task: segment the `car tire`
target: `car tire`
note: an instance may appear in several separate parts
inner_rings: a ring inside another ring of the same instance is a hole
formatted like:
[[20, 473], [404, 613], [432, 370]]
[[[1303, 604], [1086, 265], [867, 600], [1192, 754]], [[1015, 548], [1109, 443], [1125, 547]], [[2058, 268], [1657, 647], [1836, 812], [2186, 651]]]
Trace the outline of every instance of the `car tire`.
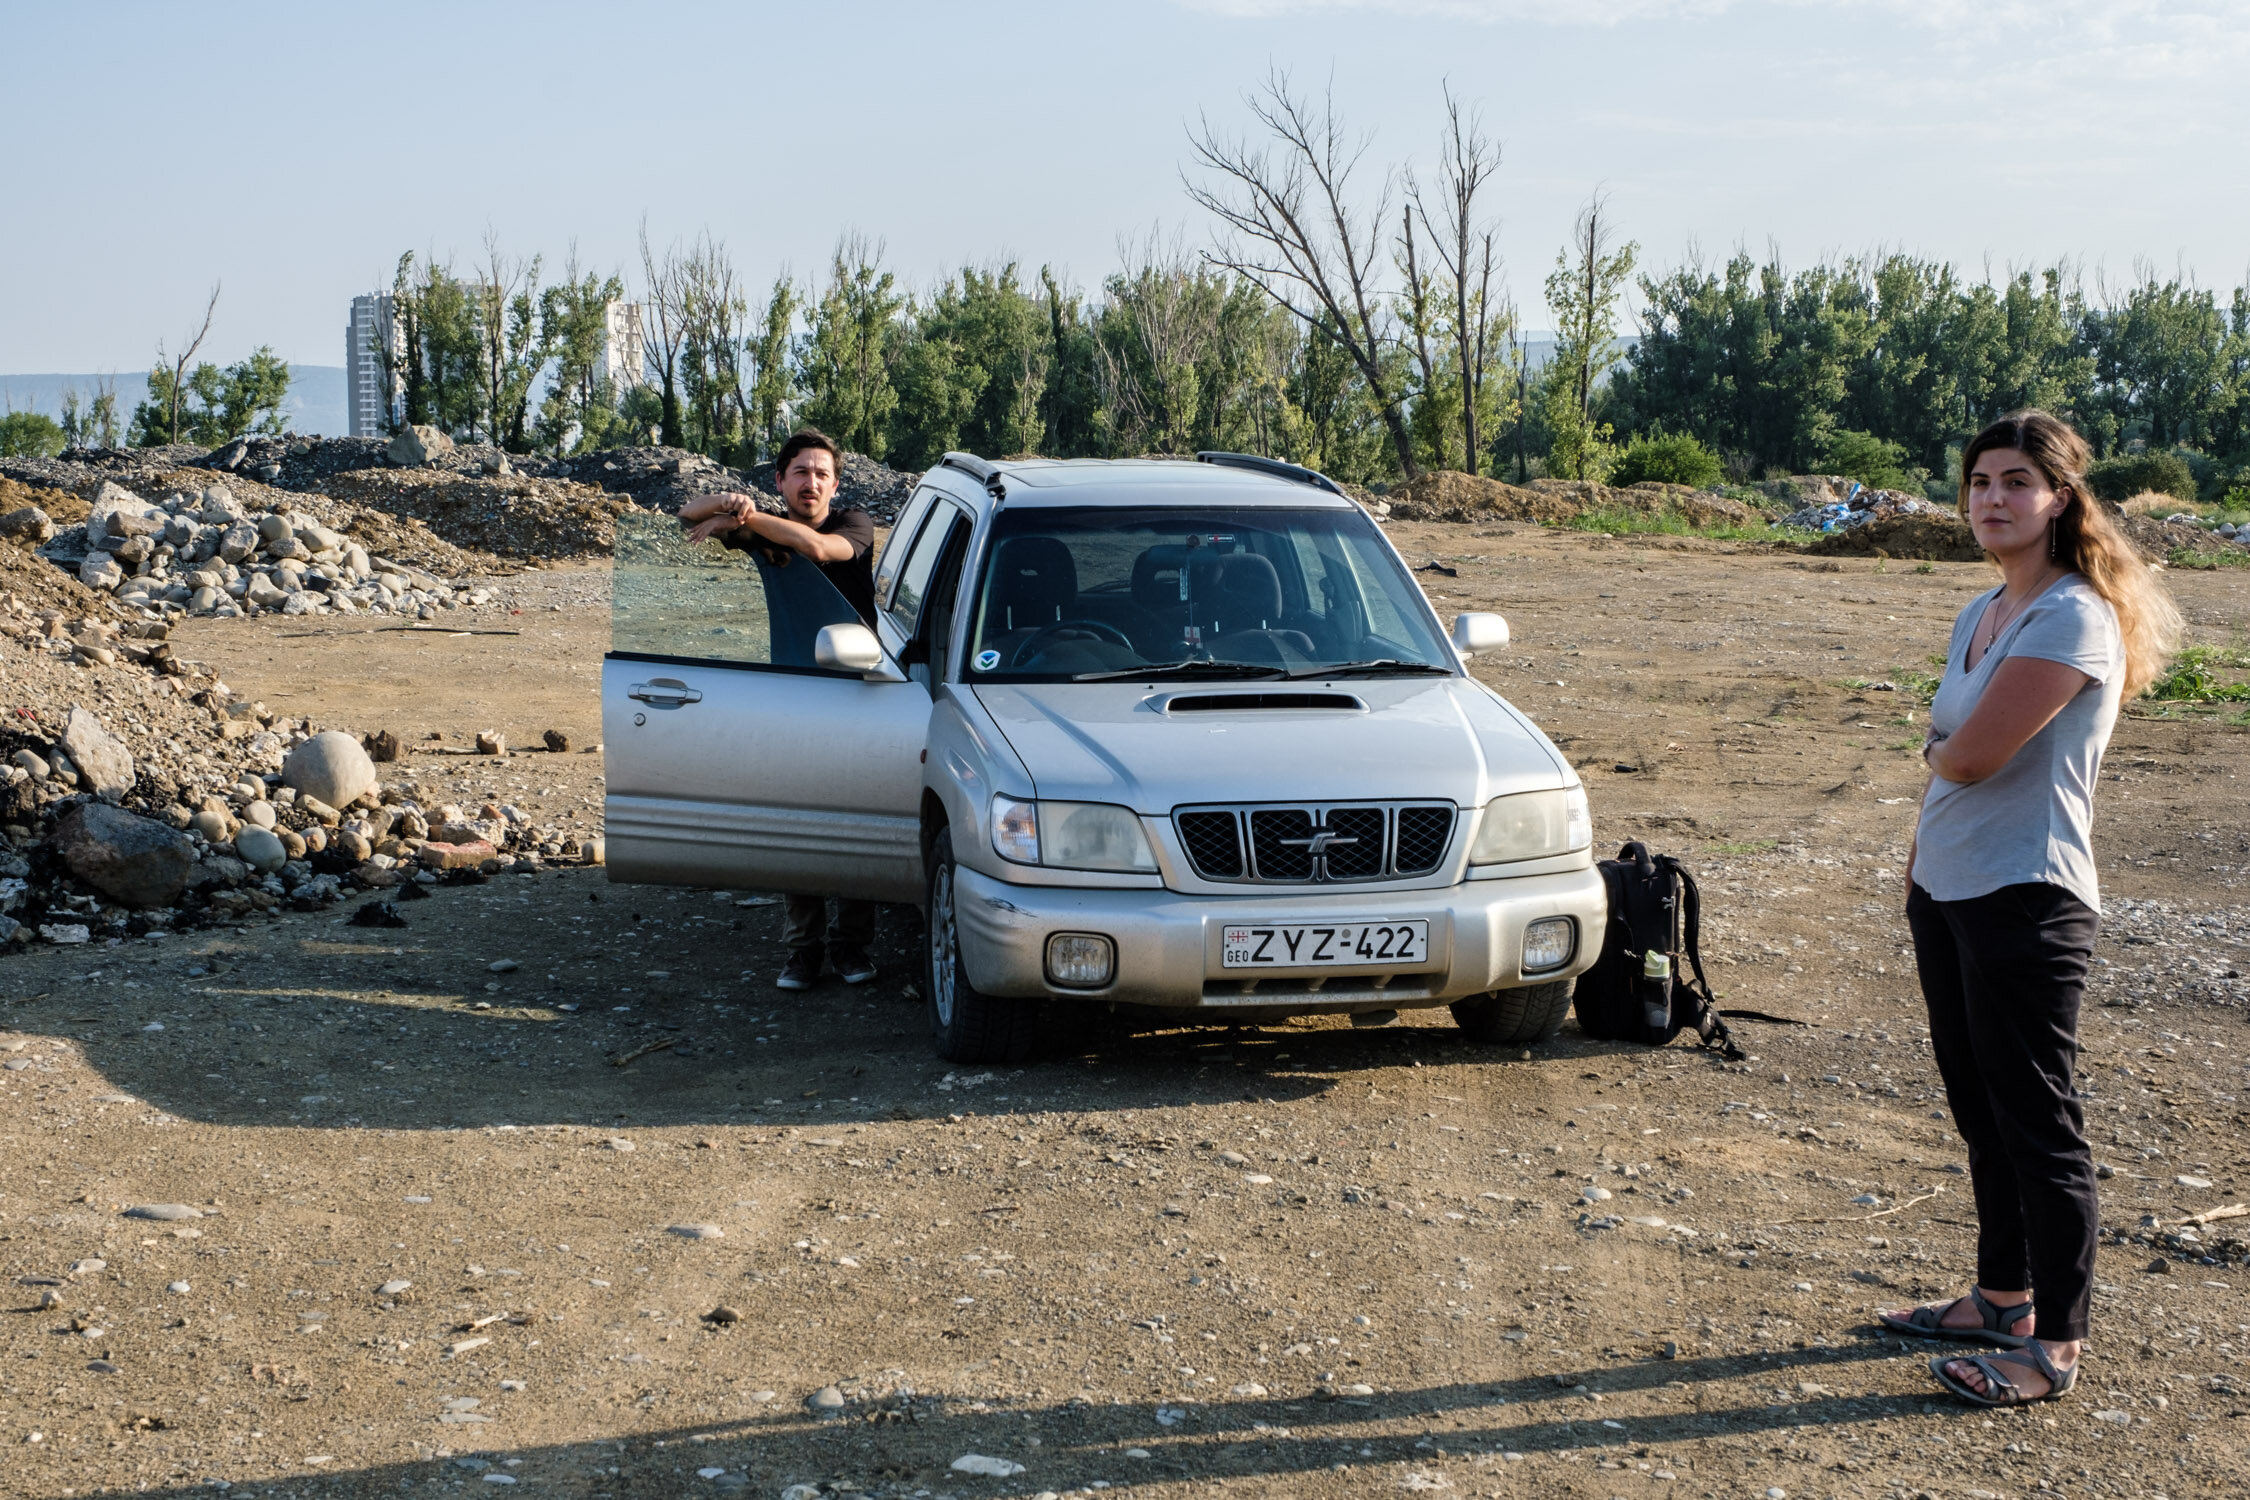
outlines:
[[1450, 1008], [1458, 1026], [1469, 1038], [1480, 1043], [1522, 1045], [1546, 1042], [1558, 1032], [1571, 1007], [1575, 981], [1567, 979], [1523, 987], [1496, 991], [1453, 1002]]
[[924, 952], [925, 988], [934, 1048], [944, 1060], [961, 1063], [1016, 1063], [1033, 1055], [1044, 1005], [1040, 1000], [985, 996], [971, 985], [961, 964], [955, 907], [956, 869], [948, 830], [937, 833], [928, 857], [928, 900]]

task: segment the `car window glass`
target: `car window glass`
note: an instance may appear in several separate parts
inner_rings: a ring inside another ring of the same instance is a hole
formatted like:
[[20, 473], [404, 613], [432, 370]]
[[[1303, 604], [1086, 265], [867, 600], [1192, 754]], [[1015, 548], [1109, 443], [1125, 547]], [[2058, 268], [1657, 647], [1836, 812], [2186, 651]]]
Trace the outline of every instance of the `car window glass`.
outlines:
[[1027, 507], [1001, 512], [979, 568], [966, 669], [970, 680], [1038, 680], [1207, 661], [1293, 673], [1379, 660], [1453, 672], [1458, 662], [1431, 620], [1426, 602], [1372, 522], [1358, 509]]
[[875, 575], [874, 594], [879, 609], [887, 607], [890, 591], [918, 527], [935, 502], [935, 491], [924, 489], [915, 494], [893, 524], [878, 559]]
[[812, 562], [788, 550], [729, 548], [716, 541], [691, 544], [676, 517], [635, 509], [618, 517], [614, 554], [611, 652], [817, 671], [812, 646], [819, 629], [828, 624], [859, 623], [857, 613]]
[[912, 634], [924, 600], [932, 574], [942, 554], [950, 532], [949, 521], [956, 514], [951, 507], [940, 504], [932, 508], [930, 520], [914, 543], [898, 576], [887, 612], [902, 633]]

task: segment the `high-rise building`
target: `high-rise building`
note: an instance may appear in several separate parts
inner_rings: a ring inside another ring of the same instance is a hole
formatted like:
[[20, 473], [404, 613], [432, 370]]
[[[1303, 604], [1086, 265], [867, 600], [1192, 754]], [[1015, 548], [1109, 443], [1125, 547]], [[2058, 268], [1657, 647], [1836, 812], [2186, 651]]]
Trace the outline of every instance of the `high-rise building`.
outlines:
[[606, 305], [604, 349], [595, 369], [596, 380], [608, 382], [618, 396], [643, 384], [645, 351], [641, 304], [633, 302], [613, 301]]
[[347, 409], [350, 435], [357, 437], [382, 436], [402, 415], [393, 377], [385, 367], [383, 351], [387, 349], [394, 364], [404, 356], [404, 329], [390, 294], [376, 293], [355, 296], [352, 302], [346, 348]]

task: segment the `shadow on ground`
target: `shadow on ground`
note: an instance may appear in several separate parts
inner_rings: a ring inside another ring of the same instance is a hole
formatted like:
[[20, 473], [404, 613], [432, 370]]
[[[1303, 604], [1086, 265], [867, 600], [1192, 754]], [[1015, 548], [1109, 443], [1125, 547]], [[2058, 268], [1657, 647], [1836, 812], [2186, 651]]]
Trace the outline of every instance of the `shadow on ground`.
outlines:
[[[1464, 1458], [1505, 1467], [1513, 1455], [1570, 1454], [1664, 1466], [1667, 1447], [1709, 1438], [1889, 1420], [1929, 1410], [1926, 1395], [1874, 1393], [1743, 1404], [1739, 1385], [1720, 1392], [1719, 1381], [1822, 1379], [1864, 1385], [1899, 1346], [1872, 1339], [1859, 1344], [1766, 1354], [1650, 1362], [1493, 1382], [1291, 1400], [1233, 1398], [1198, 1403], [1002, 1404], [932, 1400], [899, 1390], [855, 1393], [839, 1416], [821, 1419], [796, 1410], [578, 1443], [519, 1447], [477, 1436], [504, 1431], [507, 1398], [485, 1403], [492, 1427], [440, 1426], [435, 1402], [417, 1459], [344, 1471], [294, 1466], [266, 1477], [225, 1480], [238, 1495], [313, 1497], [389, 1494], [479, 1484], [487, 1473], [537, 1487], [536, 1494], [633, 1499], [710, 1493], [772, 1495], [793, 1484], [818, 1485], [822, 1494], [901, 1493], [919, 1485], [1008, 1500], [1094, 1485], [1263, 1479]], [[1682, 1404], [1677, 1411], [1605, 1419], [1598, 1398], [1669, 1390]], [[951, 1470], [952, 1461], [972, 1453], [1023, 1464], [1020, 1475], [979, 1479]], [[1435, 1419], [1450, 1424], [1422, 1438], [1372, 1432], [1378, 1424]], [[188, 1483], [225, 1476], [179, 1475]]]

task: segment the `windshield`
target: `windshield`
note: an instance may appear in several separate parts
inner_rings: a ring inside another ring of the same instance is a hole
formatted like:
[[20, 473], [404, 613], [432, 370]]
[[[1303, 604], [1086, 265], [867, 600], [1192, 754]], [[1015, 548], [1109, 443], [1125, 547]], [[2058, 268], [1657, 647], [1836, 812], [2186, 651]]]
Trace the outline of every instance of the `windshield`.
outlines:
[[1295, 676], [1362, 663], [1367, 674], [1457, 671], [1455, 654], [1434, 629], [1422, 595], [1368, 518], [1352, 510], [1243, 510], [1088, 507], [1003, 511], [997, 519], [977, 590], [965, 675], [971, 681], [1053, 681], [1150, 671], [1173, 675]]

